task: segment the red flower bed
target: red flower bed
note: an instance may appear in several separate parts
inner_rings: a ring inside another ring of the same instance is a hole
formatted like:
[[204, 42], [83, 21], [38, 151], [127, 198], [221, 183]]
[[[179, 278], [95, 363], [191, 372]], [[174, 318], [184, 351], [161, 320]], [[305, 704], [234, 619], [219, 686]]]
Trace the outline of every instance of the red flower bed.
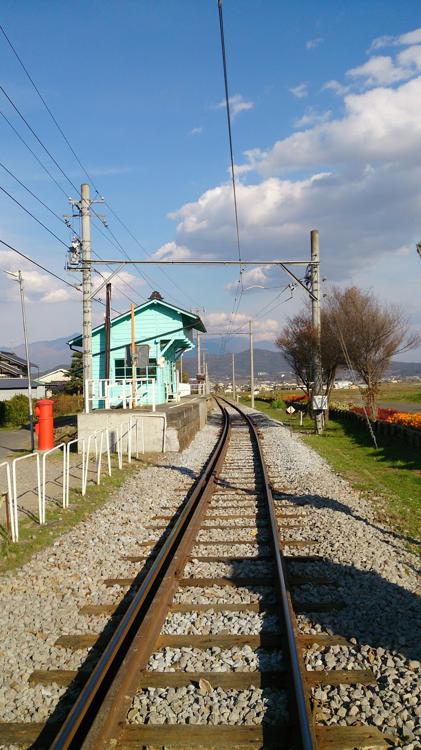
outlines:
[[282, 400], [283, 400], [285, 404], [291, 404], [299, 402], [305, 403], [309, 400], [306, 394], [297, 395], [299, 394], [295, 395], [292, 395], [283, 397]]
[[[377, 419], [386, 421], [395, 414], [397, 413], [396, 410], [392, 409], [383, 408], [379, 408], [377, 412]], [[358, 414], [363, 415], [365, 414], [363, 407], [352, 407], [352, 411]], [[371, 417], [371, 409], [366, 408], [366, 411], [369, 417]]]

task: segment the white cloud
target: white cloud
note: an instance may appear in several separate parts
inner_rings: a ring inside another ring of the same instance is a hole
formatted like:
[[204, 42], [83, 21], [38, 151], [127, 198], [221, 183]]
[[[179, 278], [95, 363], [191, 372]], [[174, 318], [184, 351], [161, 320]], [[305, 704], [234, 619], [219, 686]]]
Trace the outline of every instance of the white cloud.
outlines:
[[179, 245], [173, 241], [164, 244], [153, 254], [152, 258], [159, 260], [188, 260], [191, 256], [191, 252], [187, 247]]
[[74, 295], [72, 291], [64, 288], [57, 288], [59, 289], [52, 290], [48, 292], [41, 297], [40, 302], [51, 304], [52, 303], [62, 303], [62, 302], [74, 299]]
[[319, 168], [334, 163], [337, 167], [346, 163], [355, 167], [356, 163], [370, 164], [384, 161], [389, 163], [404, 160], [413, 163], [415, 153], [419, 152], [421, 145], [421, 119], [419, 115], [419, 103], [421, 95], [421, 76], [394, 89], [382, 88], [372, 89], [361, 94], [349, 94], [344, 99], [345, 113], [343, 117], [320, 124], [311, 129], [296, 133], [278, 142], [268, 151], [259, 151], [255, 149], [248, 158], [248, 166], [265, 176], [278, 174], [284, 171], [306, 168]]
[[305, 128], [310, 126], [314, 126], [315, 124], [327, 122], [331, 117], [331, 111], [319, 112], [316, 108], [312, 107], [308, 107], [305, 111], [304, 115], [294, 121], [294, 128]]
[[[250, 110], [254, 108], [254, 102], [245, 100], [241, 94], [235, 94], [229, 98], [230, 113], [233, 120], [240, 112]], [[214, 106], [214, 109], [222, 109], [226, 107], [226, 103], [224, 99]]]
[[[231, 318], [231, 314], [226, 312], [213, 312], [205, 315], [204, 320], [205, 325], [209, 334], [225, 331], [229, 324], [233, 331], [242, 331], [247, 332], [249, 324], [250, 315], [243, 313], [234, 314]], [[274, 339], [279, 332], [280, 328], [280, 322], [271, 318], [253, 319], [253, 333], [255, 341], [260, 341]]]
[[203, 127], [194, 127], [189, 131], [189, 135], [198, 135], [202, 133], [203, 131]]
[[293, 94], [294, 97], [299, 98], [303, 98], [307, 96], [308, 96], [308, 84], [307, 82], [303, 82], [294, 87], [292, 87], [288, 90]]
[[421, 27], [410, 32], [396, 36], [385, 35], [374, 39], [369, 49], [369, 52], [387, 47], [396, 46], [403, 46], [421, 43]]
[[305, 45], [306, 49], [311, 50], [312, 50], [318, 47], [324, 40], [321, 36], [317, 38], [311, 39], [307, 41]]
[[366, 86], [379, 85], [388, 85], [405, 79], [411, 77], [411, 71], [395, 64], [390, 56], [374, 56], [362, 65], [347, 71], [347, 75], [354, 79], [359, 78], [364, 78]]
[[333, 79], [328, 81], [323, 85], [322, 90], [329, 90], [340, 96], [344, 96], [346, 94], [350, 91], [350, 87], [342, 84], [336, 80]]

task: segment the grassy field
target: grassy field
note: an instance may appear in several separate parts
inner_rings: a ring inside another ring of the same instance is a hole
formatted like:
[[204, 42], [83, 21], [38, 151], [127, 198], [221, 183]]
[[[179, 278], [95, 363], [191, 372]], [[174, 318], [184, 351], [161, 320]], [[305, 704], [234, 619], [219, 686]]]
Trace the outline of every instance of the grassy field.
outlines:
[[306, 416], [300, 428], [298, 414], [289, 417], [283, 409], [274, 409], [265, 403], [256, 401], [255, 407], [269, 416], [279, 420], [292, 429], [301, 433], [304, 441], [318, 452], [332, 467], [335, 471], [346, 479], [372, 501], [380, 518], [385, 519], [405, 538], [415, 551], [413, 541], [421, 538], [421, 459], [420, 452], [405, 443], [400, 443], [397, 439], [381, 438], [382, 444], [376, 449], [365, 426], [361, 426], [346, 422], [330, 421], [323, 435], [319, 436], [313, 434], [313, 422]]
[[[416, 382], [412, 383], [401, 383], [386, 383], [382, 386], [377, 400], [386, 402], [391, 401], [421, 404], [421, 384]], [[337, 389], [332, 394], [332, 400], [337, 401], [344, 401], [344, 402], [360, 400], [359, 390], [351, 389]]]
[[113, 455], [112, 460], [112, 467], [113, 473], [111, 477], [105, 476], [101, 477], [101, 485], [89, 484], [85, 498], [81, 496], [80, 490], [70, 490], [70, 507], [65, 510], [61, 508], [48, 508], [47, 524], [41, 526], [27, 518], [20, 519], [19, 526], [19, 542], [14, 545], [7, 540], [4, 527], [0, 527], [0, 574], [13, 569], [22, 565], [30, 559], [34, 553], [52, 545], [54, 541], [107, 502], [113, 492], [120, 487], [129, 475], [141, 467], [142, 462], [134, 459], [132, 464], [123, 463], [123, 469], [118, 471], [117, 460]]

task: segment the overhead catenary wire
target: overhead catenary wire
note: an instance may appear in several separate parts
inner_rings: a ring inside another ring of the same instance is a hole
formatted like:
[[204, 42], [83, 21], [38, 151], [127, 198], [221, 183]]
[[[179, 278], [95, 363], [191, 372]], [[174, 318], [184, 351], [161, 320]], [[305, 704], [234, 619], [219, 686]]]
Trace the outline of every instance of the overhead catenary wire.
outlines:
[[[238, 258], [241, 263], [241, 250], [239, 226], [238, 215], [238, 209], [235, 176], [234, 158], [230, 108], [228, 78], [223, 16], [222, 0], [218, 0], [218, 9], [221, 47], [224, 81], [225, 99], [230, 157], [231, 177], [233, 192], [234, 211]], [[226, 336], [221, 339], [221, 350], [223, 351], [225, 347], [226, 338], [230, 336], [234, 318], [238, 312], [243, 292], [243, 273], [240, 265], [239, 277], [232, 310], [228, 324]]]

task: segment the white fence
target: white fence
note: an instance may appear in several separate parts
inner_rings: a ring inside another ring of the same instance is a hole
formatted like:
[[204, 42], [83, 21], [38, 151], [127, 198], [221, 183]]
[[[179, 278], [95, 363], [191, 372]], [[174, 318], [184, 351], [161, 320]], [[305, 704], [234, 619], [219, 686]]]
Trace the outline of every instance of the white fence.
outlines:
[[85, 379], [85, 412], [88, 414], [91, 409], [102, 408], [109, 409], [113, 407], [131, 408], [148, 404], [152, 405], [152, 411], [155, 412], [156, 406], [156, 382], [155, 378], [139, 378], [134, 381], [133, 379], [119, 379], [113, 380], [102, 378], [104, 379]]
[[[165, 452], [167, 423], [165, 414], [147, 414], [130, 415], [128, 421], [121, 424], [114, 434], [113, 444], [111, 446], [111, 437], [109, 428], [96, 430], [82, 441], [81, 494], [85, 497], [89, 478], [89, 468], [92, 458], [95, 458], [93, 481], [100, 485], [104, 455], [106, 459], [106, 470], [110, 477], [112, 473], [111, 452], [117, 452], [118, 466], [122, 470], [124, 453], [129, 464], [132, 460], [133, 455], [139, 456], [139, 441], [141, 445], [141, 453], [145, 452], [144, 420], [153, 419], [162, 420], [162, 450]], [[5, 472], [7, 490], [5, 494], [7, 518], [12, 542], [18, 542], [19, 538], [18, 498], [19, 476], [19, 467], [22, 461], [34, 461], [36, 470], [36, 492], [38, 507], [38, 519], [40, 526], [46, 523], [47, 488], [48, 480], [47, 475], [48, 457], [62, 450], [61, 474], [53, 481], [62, 481], [62, 508], [69, 508], [70, 486], [70, 473], [71, 463], [70, 458], [71, 446], [80, 443], [78, 438], [66, 444], [63, 443], [44, 453], [36, 452], [15, 458], [10, 462], [0, 463], [0, 473]]]

